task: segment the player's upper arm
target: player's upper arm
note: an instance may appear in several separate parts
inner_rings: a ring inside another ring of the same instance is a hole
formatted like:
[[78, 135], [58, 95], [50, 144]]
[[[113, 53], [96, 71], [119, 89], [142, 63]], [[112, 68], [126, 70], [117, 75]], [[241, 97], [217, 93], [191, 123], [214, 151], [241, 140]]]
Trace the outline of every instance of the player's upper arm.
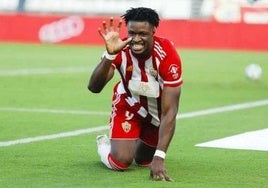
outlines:
[[168, 86], [163, 88], [161, 99], [162, 99], [162, 114], [166, 114], [170, 113], [173, 115], [171, 116], [176, 116], [176, 115], [178, 111], [179, 101], [181, 93], [181, 86], [179, 85], [180, 86], [170, 87]]

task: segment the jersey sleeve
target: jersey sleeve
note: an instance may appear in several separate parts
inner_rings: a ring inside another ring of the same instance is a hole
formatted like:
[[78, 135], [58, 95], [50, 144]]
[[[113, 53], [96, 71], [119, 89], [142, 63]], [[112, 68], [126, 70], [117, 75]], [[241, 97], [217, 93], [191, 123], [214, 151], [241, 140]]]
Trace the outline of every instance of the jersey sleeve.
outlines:
[[159, 69], [159, 74], [161, 77], [163, 82], [163, 86], [169, 86], [173, 87], [181, 85], [183, 83], [182, 76], [182, 66], [180, 57], [176, 49], [173, 44], [169, 41], [167, 41], [165, 45], [165, 50], [167, 54], [166, 56], [161, 63]]

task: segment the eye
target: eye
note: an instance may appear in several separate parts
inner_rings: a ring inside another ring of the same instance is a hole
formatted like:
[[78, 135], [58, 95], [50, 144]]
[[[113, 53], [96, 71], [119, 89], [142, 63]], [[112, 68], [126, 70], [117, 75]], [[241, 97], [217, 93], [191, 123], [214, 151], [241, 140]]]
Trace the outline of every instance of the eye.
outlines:
[[140, 36], [144, 37], [148, 35], [147, 33], [143, 32], [142, 33], [141, 31]]
[[149, 33], [145, 32], [141, 32], [137, 33], [133, 31], [128, 31], [128, 35], [131, 36], [135, 36], [136, 35], [140, 37], [145, 37], [149, 36]]
[[128, 34], [132, 36], [136, 34], [132, 31], [129, 31]]

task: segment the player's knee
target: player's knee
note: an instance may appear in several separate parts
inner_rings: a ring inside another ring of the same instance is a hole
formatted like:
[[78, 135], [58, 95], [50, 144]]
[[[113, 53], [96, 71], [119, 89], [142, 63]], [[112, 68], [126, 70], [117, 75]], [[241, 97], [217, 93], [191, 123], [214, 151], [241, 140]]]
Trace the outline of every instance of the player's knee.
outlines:
[[129, 158], [128, 160], [123, 160], [122, 157], [120, 161], [120, 159], [116, 159], [112, 154], [109, 154], [108, 159], [109, 162], [112, 169], [114, 170], [123, 171], [128, 169], [131, 164], [132, 160], [130, 162]]
[[[145, 167], [149, 166], [151, 163], [153, 158], [153, 154], [151, 153], [149, 153], [143, 152], [143, 155], [137, 154], [134, 160], [135, 160], [135, 162], [138, 166]], [[144, 153], [146, 154], [145, 156]]]
[[143, 161], [138, 159], [135, 159], [135, 162], [138, 166], [143, 167], [147, 167], [151, 164], [151, 160], [147, 161]]

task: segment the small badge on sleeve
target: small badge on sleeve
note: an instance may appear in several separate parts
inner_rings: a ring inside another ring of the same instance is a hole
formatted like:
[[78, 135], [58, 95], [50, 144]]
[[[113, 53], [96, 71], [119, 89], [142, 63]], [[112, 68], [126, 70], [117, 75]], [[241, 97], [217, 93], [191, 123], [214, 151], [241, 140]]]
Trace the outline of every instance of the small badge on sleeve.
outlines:
[[169, 73], [172, 74], [173, 79], [178, 79], [179, 77], [179, 66], [175, 64], [171, 64], [169, 68]]

